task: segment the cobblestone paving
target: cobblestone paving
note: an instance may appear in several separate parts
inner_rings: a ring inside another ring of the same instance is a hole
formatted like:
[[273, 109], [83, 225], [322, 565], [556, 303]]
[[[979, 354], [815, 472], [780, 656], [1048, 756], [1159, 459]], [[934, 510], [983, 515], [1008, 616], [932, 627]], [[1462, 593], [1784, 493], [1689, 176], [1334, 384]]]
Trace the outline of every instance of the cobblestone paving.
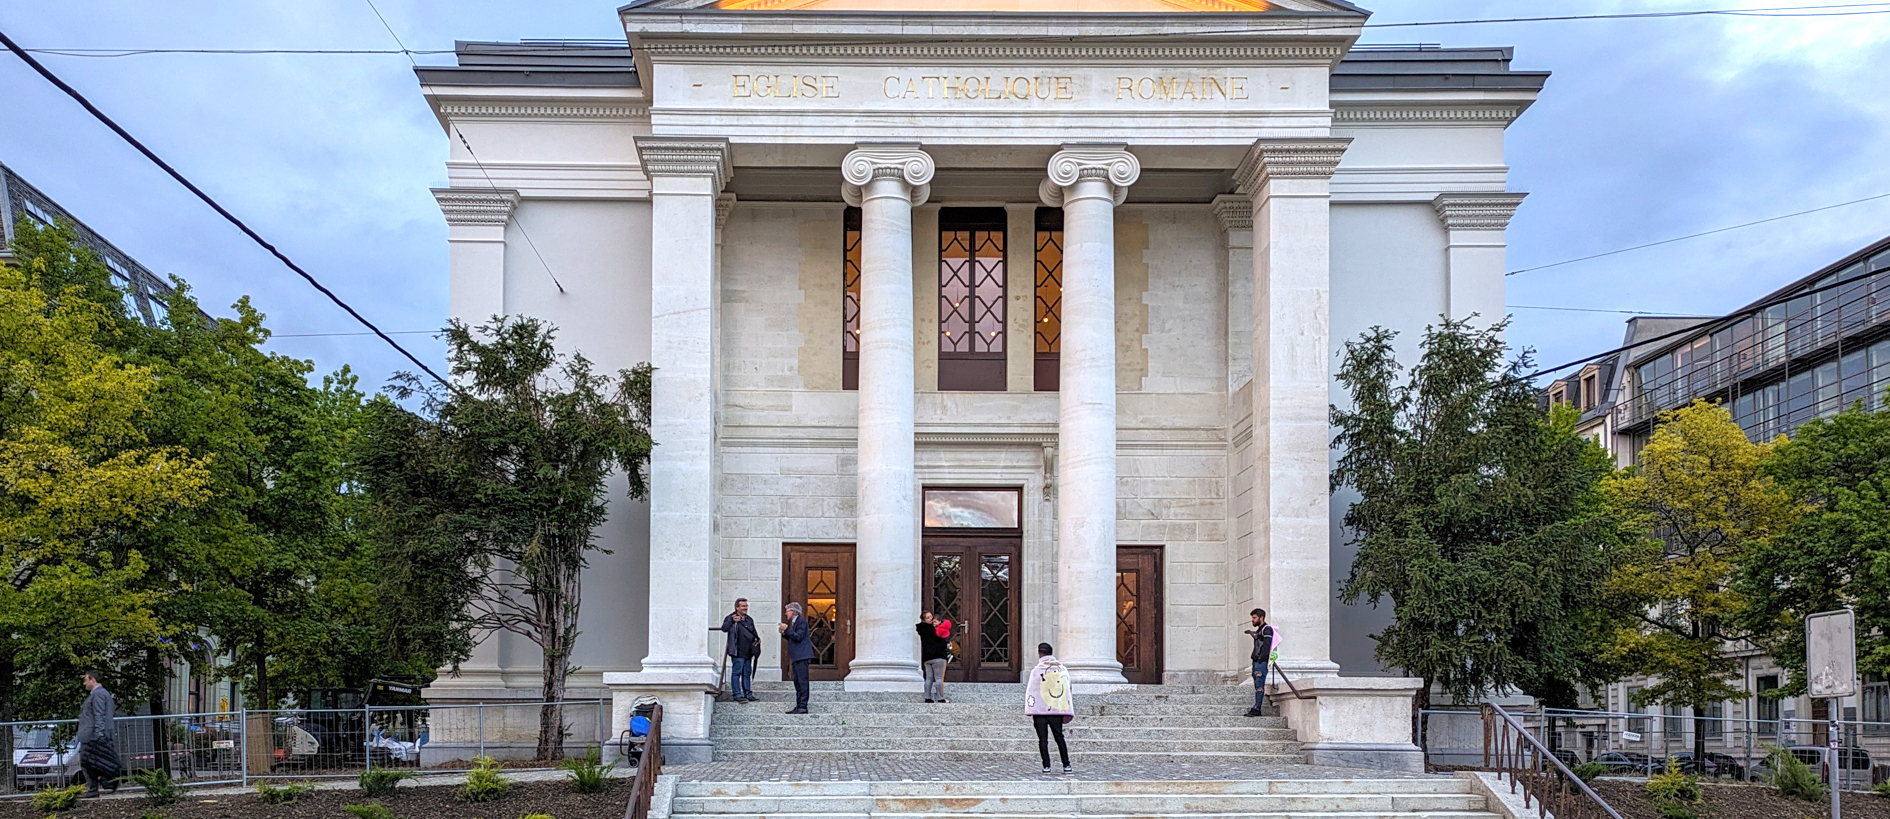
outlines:
[[[884, 758], [866, 755], [843, 759], [795, 759], [784, 755], [780, 758], [750, 758], [691, 765], [664, 765], [662, 773], [679, 775], [680, 780], [726, 782], [782, 781], [1016, 781], [1063, 779], [1063, 773], [1043, 774], [1035, 759], [1024, 765], [1013, 759], [989, 762], [933, 761]], [[1095, 761], [1077, 760], [1070, 778], [1095, 781], [1256, 780], [1287, 779], [1372, 779], [1421, 777], [1425, 774], [1292, 764], [1252, 763], [1225, 758], [1199, 761]]]

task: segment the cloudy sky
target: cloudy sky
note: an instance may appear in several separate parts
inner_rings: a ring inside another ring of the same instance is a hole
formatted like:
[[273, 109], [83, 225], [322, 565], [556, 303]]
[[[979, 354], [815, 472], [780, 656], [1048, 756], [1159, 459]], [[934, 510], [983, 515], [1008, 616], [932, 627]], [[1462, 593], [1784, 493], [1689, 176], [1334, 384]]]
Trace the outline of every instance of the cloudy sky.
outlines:
[[[1364, 42], [1516, 47], [1516, 67], [1555, 72], [1540, 102], [1510, 129], [1511, 189], [1531, 193], [1509, 232], [1511, 268], [1528, 267], [1890, 192], [1890, 14], [1815, 18], [1724, 16], [1370, 29]], [[427, 331], [442, 323], [446, 304], [446, 227], [427, 189], [444, 183], [445, 136], [423, 102], [407, 61], [398, 55], [157, 55], [110, 58], [41, 57], [48, 65], [386, 330]], [[404, 364], [392, 350], [360, 331], [349, 319], [10, 56], [0, 62], [0, 164], [4, 162], [153, 270], [186, 278], [214, 311], [246, 294], [268, 315], [276, 349], [333, 369], [349, 363], [373, 386]], [[1727, 312], [1890, 232], [1890, 198], [1738, 231], [1511, 277], [1512, 341], [1535, 348], [1542, 363], [1557, 363], [1618, 344], [1625, 314], [1521, 309], [1532, 306], [1702, 314]], [[385, 49], [393, 44], [365, 0], [258, 3], [247, 0], [69, 0], [11, 5], [0, 13], [0, 28], [27, 47]], [[611, 1], [376, 0], [411, 49], [450, 49], [454, 39], [621, 38]], [[1819, 0], [1364, 0], [1376, 23], [1661, 10], [1806, 5]], [[442, 359], [442, 346], [425, 334], [398, 336], [431, 363]]]

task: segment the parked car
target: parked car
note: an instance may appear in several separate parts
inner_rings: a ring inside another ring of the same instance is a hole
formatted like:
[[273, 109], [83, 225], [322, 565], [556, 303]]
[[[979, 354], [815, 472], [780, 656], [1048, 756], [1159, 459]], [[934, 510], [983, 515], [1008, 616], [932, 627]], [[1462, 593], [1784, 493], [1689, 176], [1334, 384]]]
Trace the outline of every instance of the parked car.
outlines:
[[[1840, 760], [1846, 789], [1857, 789], [1868, 788], [1872, 783], [1874, 777], [1871, 757], [1865, 749], [1853, 747], [1840, 749]], [[1817, 772], [1820, 778], [1829, 781], [1829, 775], [1825, 760], [1825, 749], [1819, 746], [1801, 745], [1786, 747], [1787, 751]], [[1747, 778], [1754, 782], [1769, 780], [1774, 772], [1769, 757], [1754, 764]]]
[[[1735, 779], [1745, 779], [1745, 766], [1740, 759], [1721, 753], [1709, 752], [1699, 773], [1712, 777], [1727, 777]], [[1679, 752], [1671, 757], [1682, 770], [1694, 770], [1692, 752]]]
[[31, 792], [47, 786], [62, 787], [77, 778], [80, 771], [80, 743], [69, 741], [56, 744], [50, 726], [20, 731], [16, 729], [13, 742], [14, 792]]
[[1644, 776], [1656, 771], [1663, 763], [1658, 763], [1646, 754], [1619, 751], [1602, 753], [1596, 757], [1595, 761], [1607, 766], [1611, 775]]

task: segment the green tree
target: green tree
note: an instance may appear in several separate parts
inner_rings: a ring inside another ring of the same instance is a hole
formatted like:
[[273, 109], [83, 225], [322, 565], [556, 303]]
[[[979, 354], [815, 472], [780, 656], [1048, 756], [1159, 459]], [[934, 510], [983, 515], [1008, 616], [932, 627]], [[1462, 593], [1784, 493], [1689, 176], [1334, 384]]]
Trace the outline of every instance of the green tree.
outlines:
[[530, 639], [542, 649], [542, 697], [538, 753], [544, 759], [562, 758], [562, 702], [578, 630], [582, 574], [589, 553], [599, 549], [592, 533], [606, 516], [606, 483], [617, 470], [627, 476], [629, 497], [644, 497], [644, 471], [652, 444], [648, 430], [651, 369], [645, 364], [611, 378], [596, 374], [582, 355], [563, 356], [554, 347], [554, 328], [529, 317], [495, 318], [475, 331], [456, 321], [445, 330], [455, 384], [451, 388], [402, 373], [391, 390], [397, 400], [418, 399], [426, 416], [411, 414], [390, 401], [375, 405], [365, 437], [363, 469], [384, 517], [381, 528], [394, 541], [387, 555], [393, 575], [435, 584], [428, 601], [465, 614], [454, 627], [466, 635], [508, 631]]
[[1890, 674], [1890, 409], [1867, 410], [1859, 404], [1833, 417], [1813, 420], [1797, 428], [1791, 439], [1778, 441], [1759, 469], [1804, 509], [1804, 515], [1791, 522], [1779, 536], [1750, 545], [1739, 564], [1737, 588], [1747, 603], [1742, 622], [1783, 668], [1792, 671], [1785, 693], [1802, 693], [1805, 687], [1804, 621], [1808, 614], [1846, 607], [1856, 610], [1859, 669], [1865, 673]]
[[1538, 391], [1519, 375], [1528, 368], [1527, 354], [1505, 367], [1501, 326], [1481, 329], [1446, 319], [1426, 331], [1420, 360], [1401, 384], [1391, 331], [1376, 327], [1345, 346], [1338, 378], [1352, 397], [1351, 409], [1332, 408], [1333, 447], [1341, 451], [1331, 486], [1359, 493], [1344, 515], [1344, 527], [1359, 550], [1340, 592], [1345, 602], [1391, 600], [1395, 620], [1375, 638], [1377, 659], [1425, 681], [1417, 704], [1426, 707], [1434, 684], [1458, 702], [1469, 702], [1492, 691], [1516, 688], [1555, 703], [1572, 705], [1576, 683], [1593, 681], [1593, 667], [1586, 649], [1587, 612], [1605, 578], [1615, 529], [1602, 510], [1597, 486], [1612, 468], [1604, 451], [1574, 431], [1575, 416], [1566, 411], [1551, 418], [1539, 405]]
[[[1608, 479], [1604, 485], [1610, 507], [1639, 535], [1607, 582], [1608, 610], [1620, 615], [1604, 646], [1604, 655], [1620, 667], [1652, 678], [1638, 695], [1636, 705], [1659, 703], [1692, 708], [1699, 722], [1710, 705], [1738, 695], [1731, 683], [1740, 667], [1726, 651], [1727, 643], [1749, 636], [1739, 628], [1746, 600], [1733, 585], [1735, 566], [1748, 552], [1784, 530], [1797, 512], [1788, 495], [1758, 469], [1771, 445], [1751, 443], [1725, 407], [1699, 401], [1661, 415], [1637, 466]], [[1704, 722], [1696, 725], [1694, 760], [1705, 760]]]
[[0, 266], [0, 564], [8, 569], [0, 588], [0, 718], [67, 716], [77, 705], [77, 670], [89, 665], [120, 666], [173, 632], [155, 613], [166, 593], [147, 586], [148, 564], [133, 544], [136, 534], [177, 511], [205, 500], [206, 465], [183, 450], [151, 443], [141, 427], [151, 417], [156, 378], [148, 368], [129, 363], [114, 352], [124, 325], [118, 299], [98, 302], [97, 278], [105, 269], [89, 251], [69, 247], [70, 228], [35, 230], [23, 222], [21, 235], [43, 244], [47, 234], [66, 243], [53, 251], [15, 245], [19, 266]]

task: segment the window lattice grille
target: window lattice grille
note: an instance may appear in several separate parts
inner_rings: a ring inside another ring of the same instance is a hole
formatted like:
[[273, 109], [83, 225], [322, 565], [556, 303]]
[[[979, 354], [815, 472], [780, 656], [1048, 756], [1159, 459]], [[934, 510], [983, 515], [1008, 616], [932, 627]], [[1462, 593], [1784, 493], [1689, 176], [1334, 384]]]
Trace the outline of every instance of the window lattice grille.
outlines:
[[1004, 234], [1001, 229], [944, 230], [941, 235], [940, 300], [940, 346], [944, 353], [1002, 353], [1005, 349], [1005, 292]]

